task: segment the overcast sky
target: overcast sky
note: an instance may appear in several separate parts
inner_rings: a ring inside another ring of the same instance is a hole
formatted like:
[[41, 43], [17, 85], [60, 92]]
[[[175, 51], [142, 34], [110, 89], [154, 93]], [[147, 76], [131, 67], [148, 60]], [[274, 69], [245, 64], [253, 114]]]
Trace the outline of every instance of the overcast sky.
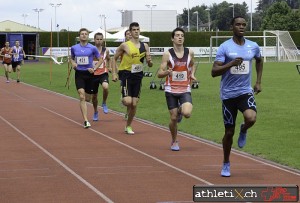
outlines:
[[[39, 27], [44, 30], [51, 31], [51, 18], [52, 20], [52, 30], [55, 31], [55, 9], [56, 11], [56, 23], [59, 24], [59, 29], [66, 29], [72, 31], [78, 31], [81, 27], [85, 27], [92, 31], [100, 27], [104, 20], [98, 16], [101, 15], [106, 15], [106, 29], [121, 27], [121, 15], [120, 10], [147, 10], [146, 4], [153, 5], [158, 5], [152, 9], [161, 10], [176, 10], [178, 14], [182, 14], [184, 8], [191, 8], [195, 6], [204, 4], [209, 6], [213, 3], [220, 4], [224, 0], [213, 0], [209, 1], [199, 0], [51, 0], [0, 0], [0, 21], [11, 20], [19, 23], [38, 27], [38, 18], [39, 20]], [[244, 1], [246, 2], [250, 10], [252, 1], [252, 10], [254, 10], [257, 4], [255, 0], [227, 0], [228, 3], [240, 3]], [[62, 5], [56, 8], [49, 5], [50, 3], [54, 3], [54, 5], [61, 3]], [[40, 12], [34, 12], [35, 8], [44, 10]], [[23, 17], [24, 14], [29, 16]]]

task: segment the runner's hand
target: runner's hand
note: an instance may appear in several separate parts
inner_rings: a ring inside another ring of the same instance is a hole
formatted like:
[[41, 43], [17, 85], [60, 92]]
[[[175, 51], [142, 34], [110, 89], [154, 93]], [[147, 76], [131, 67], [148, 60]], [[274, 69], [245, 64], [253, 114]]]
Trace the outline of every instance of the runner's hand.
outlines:
[[113, 82], [117, 82], [118, 80], [118, 75], [115, 73], [113, 73], [112, 76], [112, 80]]

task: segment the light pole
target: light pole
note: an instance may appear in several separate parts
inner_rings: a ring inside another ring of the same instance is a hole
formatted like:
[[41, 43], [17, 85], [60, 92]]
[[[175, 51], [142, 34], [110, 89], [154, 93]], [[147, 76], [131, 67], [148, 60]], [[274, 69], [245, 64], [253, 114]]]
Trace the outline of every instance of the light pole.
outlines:
[[211, 25], [210, 20], [210, 9], [208, 8], [204, 10], [208, 11], [208, 26], [210, 32], [210, 23]]
[[27, 14], [22, 14], [22, 16], [24, 19], [24, 26], [26, 23], [26, 17], [30, 16]]
[[197, 33], [199, 31], [198, 28], [198, 11], [194, 11], [196, 12], [192, 13], [197, 15], [197, 22], [196, 20], [197, 24]]
[[250, 7], [251, 11], [251, 16], [250, 14], [251, 21], [250, 19], [251, 22], [250, 27], [250, 31], [252, 31], [252, 0], [251, 1], [251, 7], [250, 5], [251, 9]]
[[234, 4], [233, 4], [228, 7], [232, 7], [233, 9], [233, 19], [234, 17]]
[[33, 9], [33, 10], [38, 13], [38, 29], [40, 29], [39, 26], [39, 13], [43, 11], [45, 9], [40, 9], [37, 8]]
[[189, 6], [189, 0], [188, 1], [188, 33], [190, 30], [190, 19]]
[[55, 25], [57, 33], [57, 47], [59, 47], [59, 30], [58, 29], [59, 27], [56, 20], [56, 8], [62, 5], [61, 3], [55, 3], [57, 4], [51, 3], [49, 5], [55, 8]]
[[148, 5], [144, 5], [149, 8], [150, 8], [151, 18], [150, 16], [151, 22], [151, 33], [152, 31], [152, 9], [156, 7], [158, 5], [152, 5], [146, 4]]
[[103, 24], [102, 18], [106, 17], [105, 16], [105, 15], [98, 14], [100, 15], [98, 15], [100, 19], [100, 28], [103, 28], [104, 27]]

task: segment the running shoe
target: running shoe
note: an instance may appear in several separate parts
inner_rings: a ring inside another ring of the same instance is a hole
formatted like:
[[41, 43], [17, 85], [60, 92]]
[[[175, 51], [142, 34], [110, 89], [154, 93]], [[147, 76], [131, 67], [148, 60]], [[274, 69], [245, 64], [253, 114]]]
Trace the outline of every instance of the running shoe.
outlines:
[[127, 126], [126, 128], [125, 126], [125, 133], [130, 134], [128, 135], [133, 135], [134, 133], [134, 131], [133, 131], [131, 126]]
[[6, 80], [6, 83], [10, 83], [10, 81], [8, 80]]
[[103, 112], [106, 114], [108, 114], [108, 108], [106, 104], [104, 103], [102, 103]]
[[247, 132], [244, 133], [241, 131], [244, 124], [241, 124], [240, 129], [240, 131], [238, 141], [238, 145], [241, 149], [242, 148], [245, 146], [246, 142], [246, 140]]
[[84, 121], [84, 128], [86, 128], [86, 129], [90, 127], [91, 127], [91, 125], [88, 121]]
[[98, 112], [97, 110], [95, 113], [94, 111], [93, 117], [93, 121], [98, 121], [99, 117]]
[[21, 82], [19, 81], [21, 80], [17, 79], [17, 83]]
[[224, 177], [230, 177], [231, 176], [230, 171], [230, 162], [226, 163], [223, 163], [222, 171], [221, 172], [221, 176]]
[[179, 144], [178, 146], [178, 141], [174, 141], [176, 142], [172, 142], [171, 145], [171, 150], [174, 151], [179, 151], [180, 149]]

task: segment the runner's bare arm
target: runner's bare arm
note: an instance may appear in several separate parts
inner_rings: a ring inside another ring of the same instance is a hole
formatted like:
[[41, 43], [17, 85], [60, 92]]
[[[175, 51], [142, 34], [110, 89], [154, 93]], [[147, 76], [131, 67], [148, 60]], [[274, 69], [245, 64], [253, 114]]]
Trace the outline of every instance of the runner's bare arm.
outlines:
[[153, 65], [152, 59], [150, 54], [150, 50], [148, 44], [146, 43], [144, 43], [146, 51], [146, 60], [149, 67], [152, 67]]
[[111, 60], [112, 76], [112, 81], [116, 82], [118, 79], [118, 78], [117, 71], [118, 73], [117, 61], [122, 55], [126, 53], [125, 50], [126, 46], [125, 43], [122, 43], [117, 49], [113, 58], [113, 60]]
[[194, 61], [194, 51], [190, 49], [189, 54], [190, 52], [191, 62], [190, 60], [190, 65], [192, 69], [191, 74], [191, 79], [193, 80], [197, 80], [195, 76], [196, 69]]
[[171, 74], [172, 70], [172, 68], [169, 68], [167, 65], [169, 58], [169, 51], [168, 51], [164, 53], [162, 58], [162, 62], [161, 62], [159, 71], [158, 72], [158, 78], [163, 78], [170, 74]]

